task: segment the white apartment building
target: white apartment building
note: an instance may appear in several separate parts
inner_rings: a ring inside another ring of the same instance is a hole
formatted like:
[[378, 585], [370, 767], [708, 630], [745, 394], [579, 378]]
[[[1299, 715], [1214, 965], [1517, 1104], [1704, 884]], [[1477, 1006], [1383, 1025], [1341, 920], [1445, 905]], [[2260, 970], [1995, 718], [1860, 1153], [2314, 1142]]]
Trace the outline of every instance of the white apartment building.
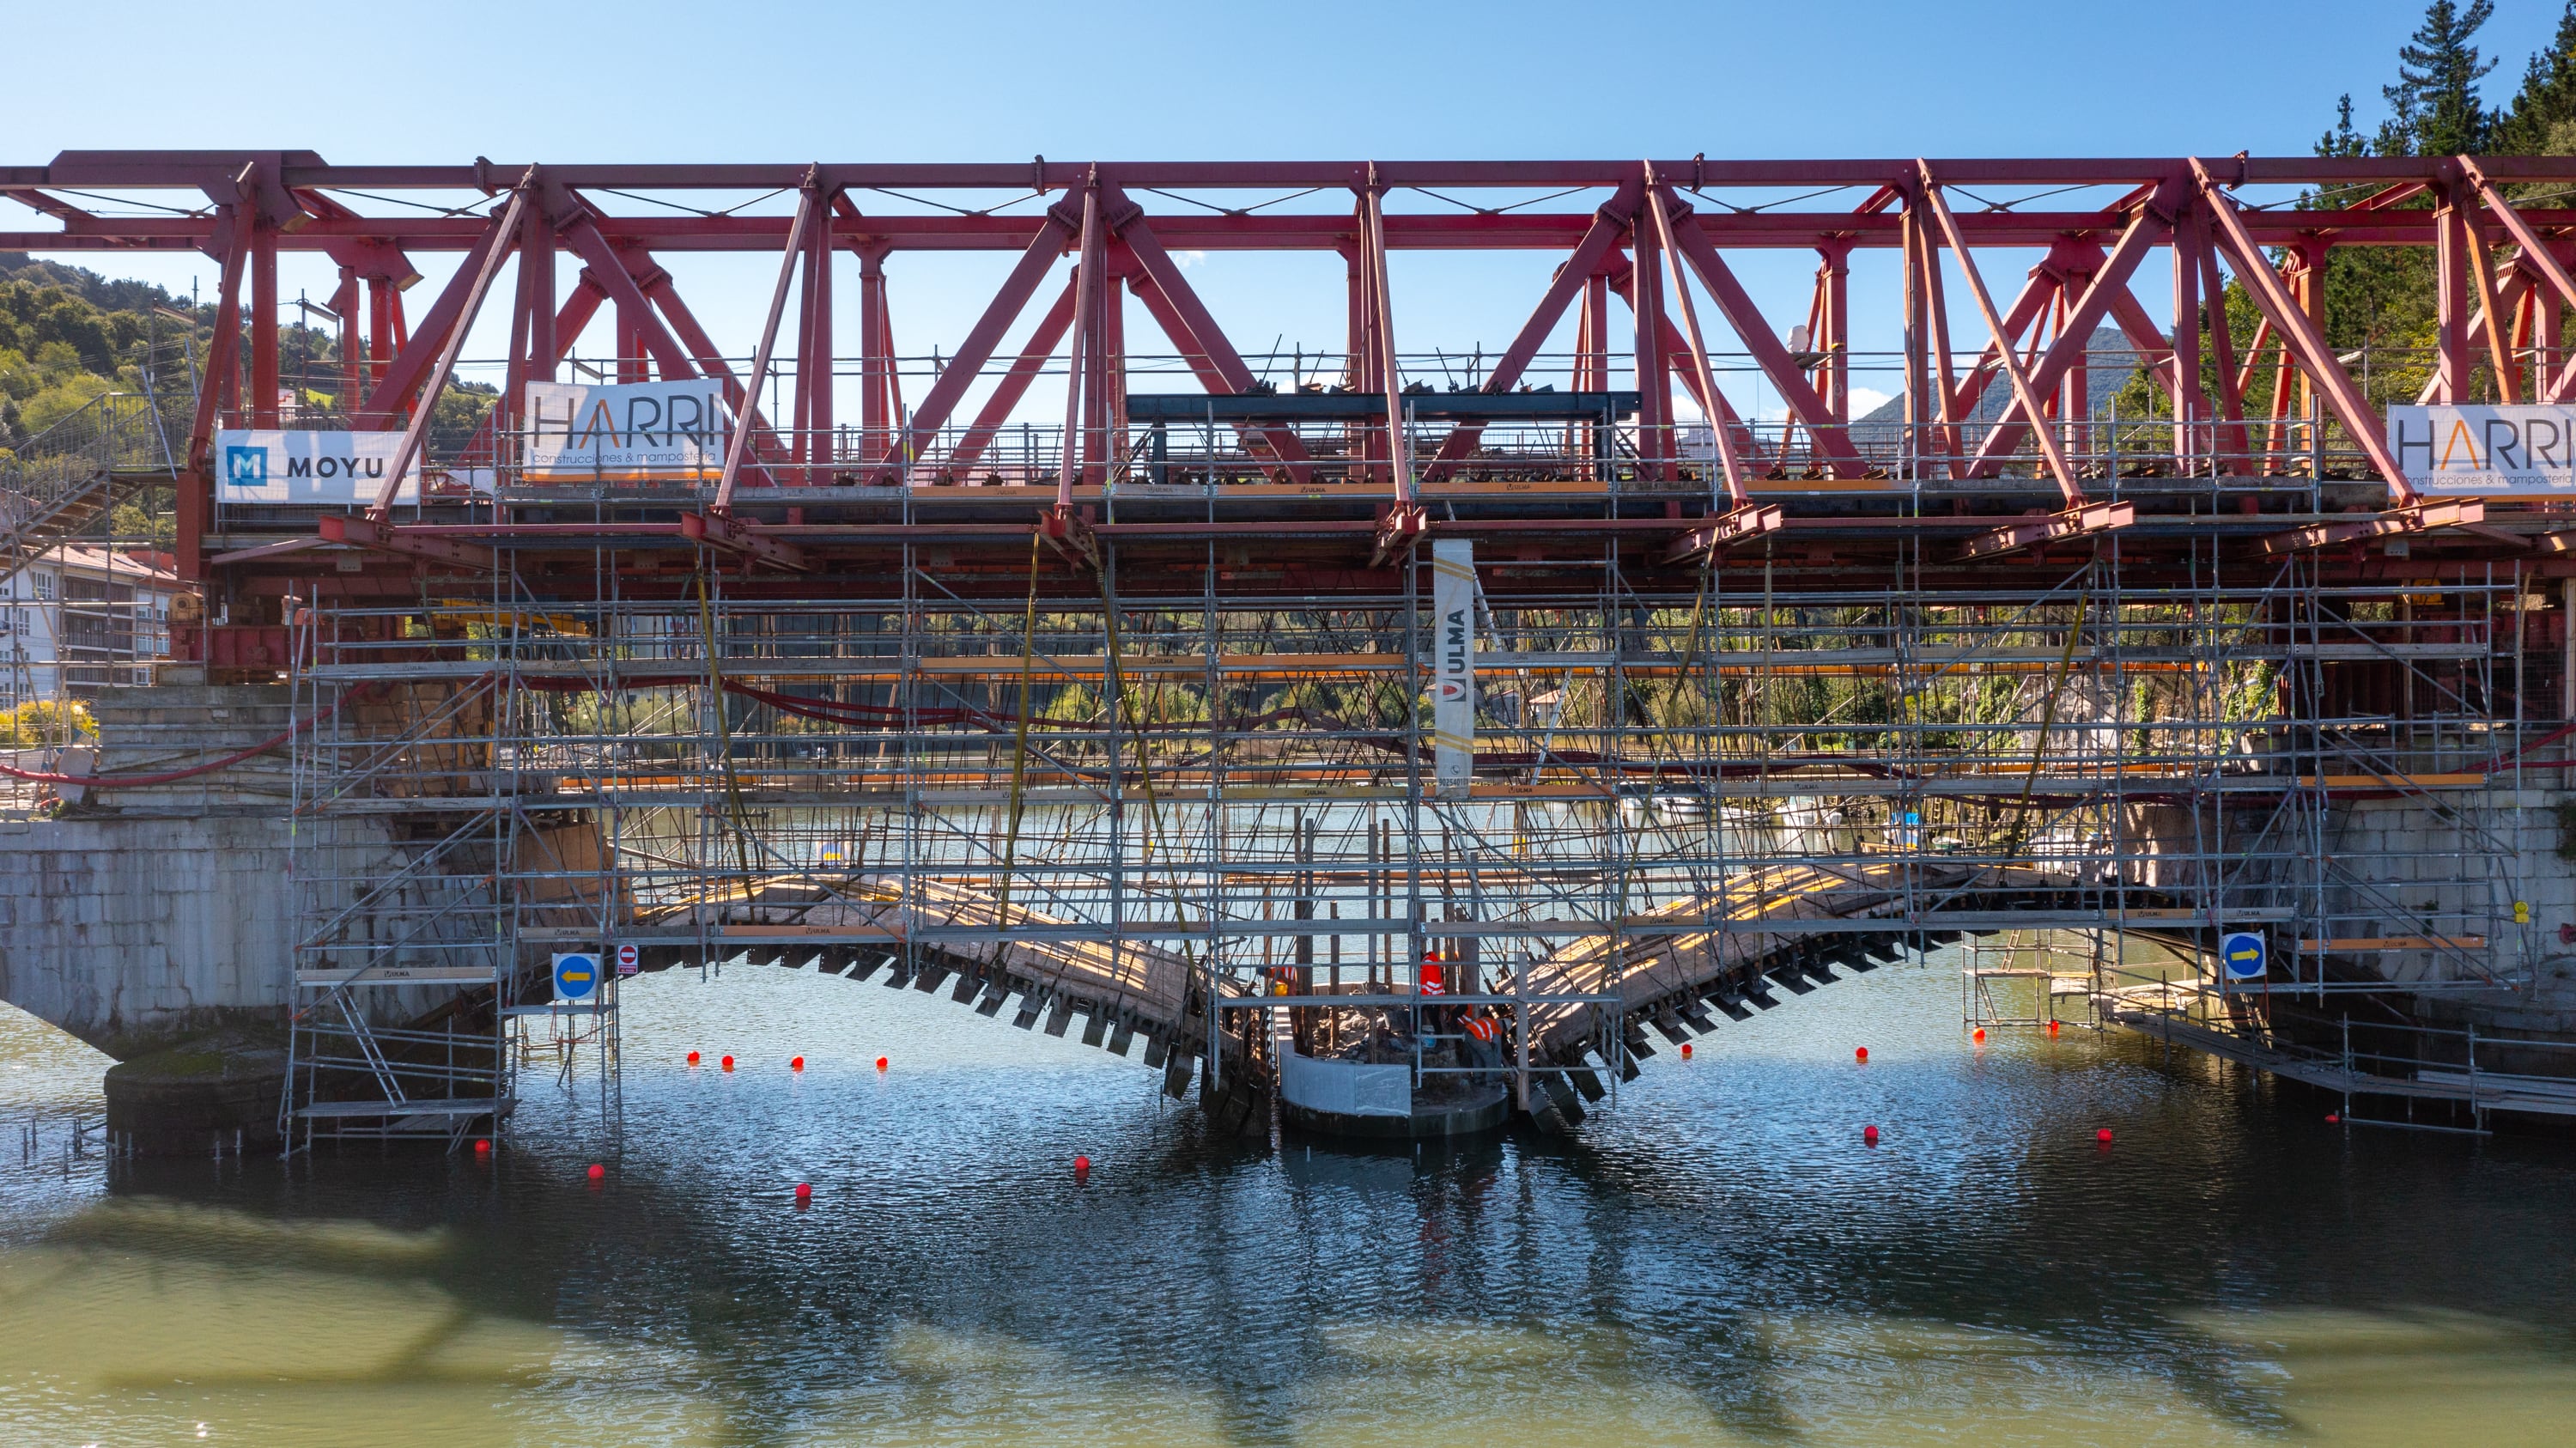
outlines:
[[166, 655], [169, 601], [183, 590], [168, 558], [65, 543], [49, 549], [0, 580], [0, 708], [31, 700], [86, 697], [102, 689], [149, 683], [152, 662]]

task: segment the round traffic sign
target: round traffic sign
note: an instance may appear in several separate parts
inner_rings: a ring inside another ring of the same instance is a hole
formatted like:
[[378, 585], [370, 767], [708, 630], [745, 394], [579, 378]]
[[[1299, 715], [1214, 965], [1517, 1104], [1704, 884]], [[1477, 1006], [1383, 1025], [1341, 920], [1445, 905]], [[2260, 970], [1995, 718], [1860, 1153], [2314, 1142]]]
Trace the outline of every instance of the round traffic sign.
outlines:
[[2230, 932], [2222, 938], [2220, 948], [2221, 959], [2227, 979], [2233, 981], [2248, 981], [2262, 978], [2267, 972], [2267, 949], [2265, 936], [2259, 932]]
[[638, 973], [640, 966], [640, 948], [632, 943], [621, 943], [616, 947], [615, 956], [617, 975], [628, 976]]
[[558, 953], [553, 956], [553, 979], [557, 1002], [585, 1002], [596, 998], [599, 976], [599, 959], [594, 953]]

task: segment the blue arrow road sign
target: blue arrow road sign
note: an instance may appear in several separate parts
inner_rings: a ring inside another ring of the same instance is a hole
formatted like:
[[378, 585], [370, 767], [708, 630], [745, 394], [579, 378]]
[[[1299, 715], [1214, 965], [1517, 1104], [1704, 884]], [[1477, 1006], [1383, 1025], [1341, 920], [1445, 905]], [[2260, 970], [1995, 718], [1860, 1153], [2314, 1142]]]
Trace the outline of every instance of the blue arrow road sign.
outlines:
[[557, 1002], [586, 1002], [596, 998], [600, 971], [599, 958], [593, 953], [561, 953], [553, 956], [553, 976], [555, 995]]
[[2221, 956], [2227, 978], [2232, 981], [2246, 981], [2262, 978], [2267, 972], [2266, 936], [2259, 932], [2234, 932], [2223, 936], [2221, 944]]

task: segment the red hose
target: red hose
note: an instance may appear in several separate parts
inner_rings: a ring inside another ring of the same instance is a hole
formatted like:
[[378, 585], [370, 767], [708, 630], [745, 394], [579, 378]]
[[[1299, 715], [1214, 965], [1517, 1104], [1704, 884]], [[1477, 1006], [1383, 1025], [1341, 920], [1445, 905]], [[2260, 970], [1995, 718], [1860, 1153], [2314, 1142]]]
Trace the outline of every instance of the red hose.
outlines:
[[336, 714], [358, 690], [345, 691], [339, 701], [317, 714], [296, 723], [272, 738], [219, 759], [181, 769], [146, 775], [84, 776], [25, 770], [0, 764], [0, 776], [50, 785], [78, 785], [91, 788], [110, 789], [152, 786], [180, 781], [235, 765], [283, 743], [310, 726]]

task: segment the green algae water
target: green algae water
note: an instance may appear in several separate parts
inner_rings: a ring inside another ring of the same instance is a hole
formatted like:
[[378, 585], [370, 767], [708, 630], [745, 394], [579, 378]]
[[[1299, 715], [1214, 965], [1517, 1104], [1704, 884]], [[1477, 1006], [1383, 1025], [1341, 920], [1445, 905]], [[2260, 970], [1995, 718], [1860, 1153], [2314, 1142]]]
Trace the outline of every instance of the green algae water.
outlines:
[[[532, 1068], [517, 1136], [494, 1160], [359, 1150], [309, 1159], [117, 1163], [68, 1154], [68, 1120], [98, 1115], [100, 1056], [19, 1015], [0, 1030], [0, 1444], [1604, 1444], [2566, 1444], [2576, 1432], [2576, 1141], [2439, 1137], [2326, 1126], [2328, 1103], [2135, 1038], [1999, 1033], [1981, 1049], [1960, 1028], [1955, 959], [1848, 979], [1658, 1057], [1572, 1140], [1514, 1136], [1463, 1151], [1365, 1153], [1305, 1141], [1209, 1142], [1141, 1066], [879, 985], [748, 966], [629, 983], [622, 1134], [608, 1132], [595, 1079]], [[685, 1067], [689, 1049], [740, 1059], [735, 1073]]]

